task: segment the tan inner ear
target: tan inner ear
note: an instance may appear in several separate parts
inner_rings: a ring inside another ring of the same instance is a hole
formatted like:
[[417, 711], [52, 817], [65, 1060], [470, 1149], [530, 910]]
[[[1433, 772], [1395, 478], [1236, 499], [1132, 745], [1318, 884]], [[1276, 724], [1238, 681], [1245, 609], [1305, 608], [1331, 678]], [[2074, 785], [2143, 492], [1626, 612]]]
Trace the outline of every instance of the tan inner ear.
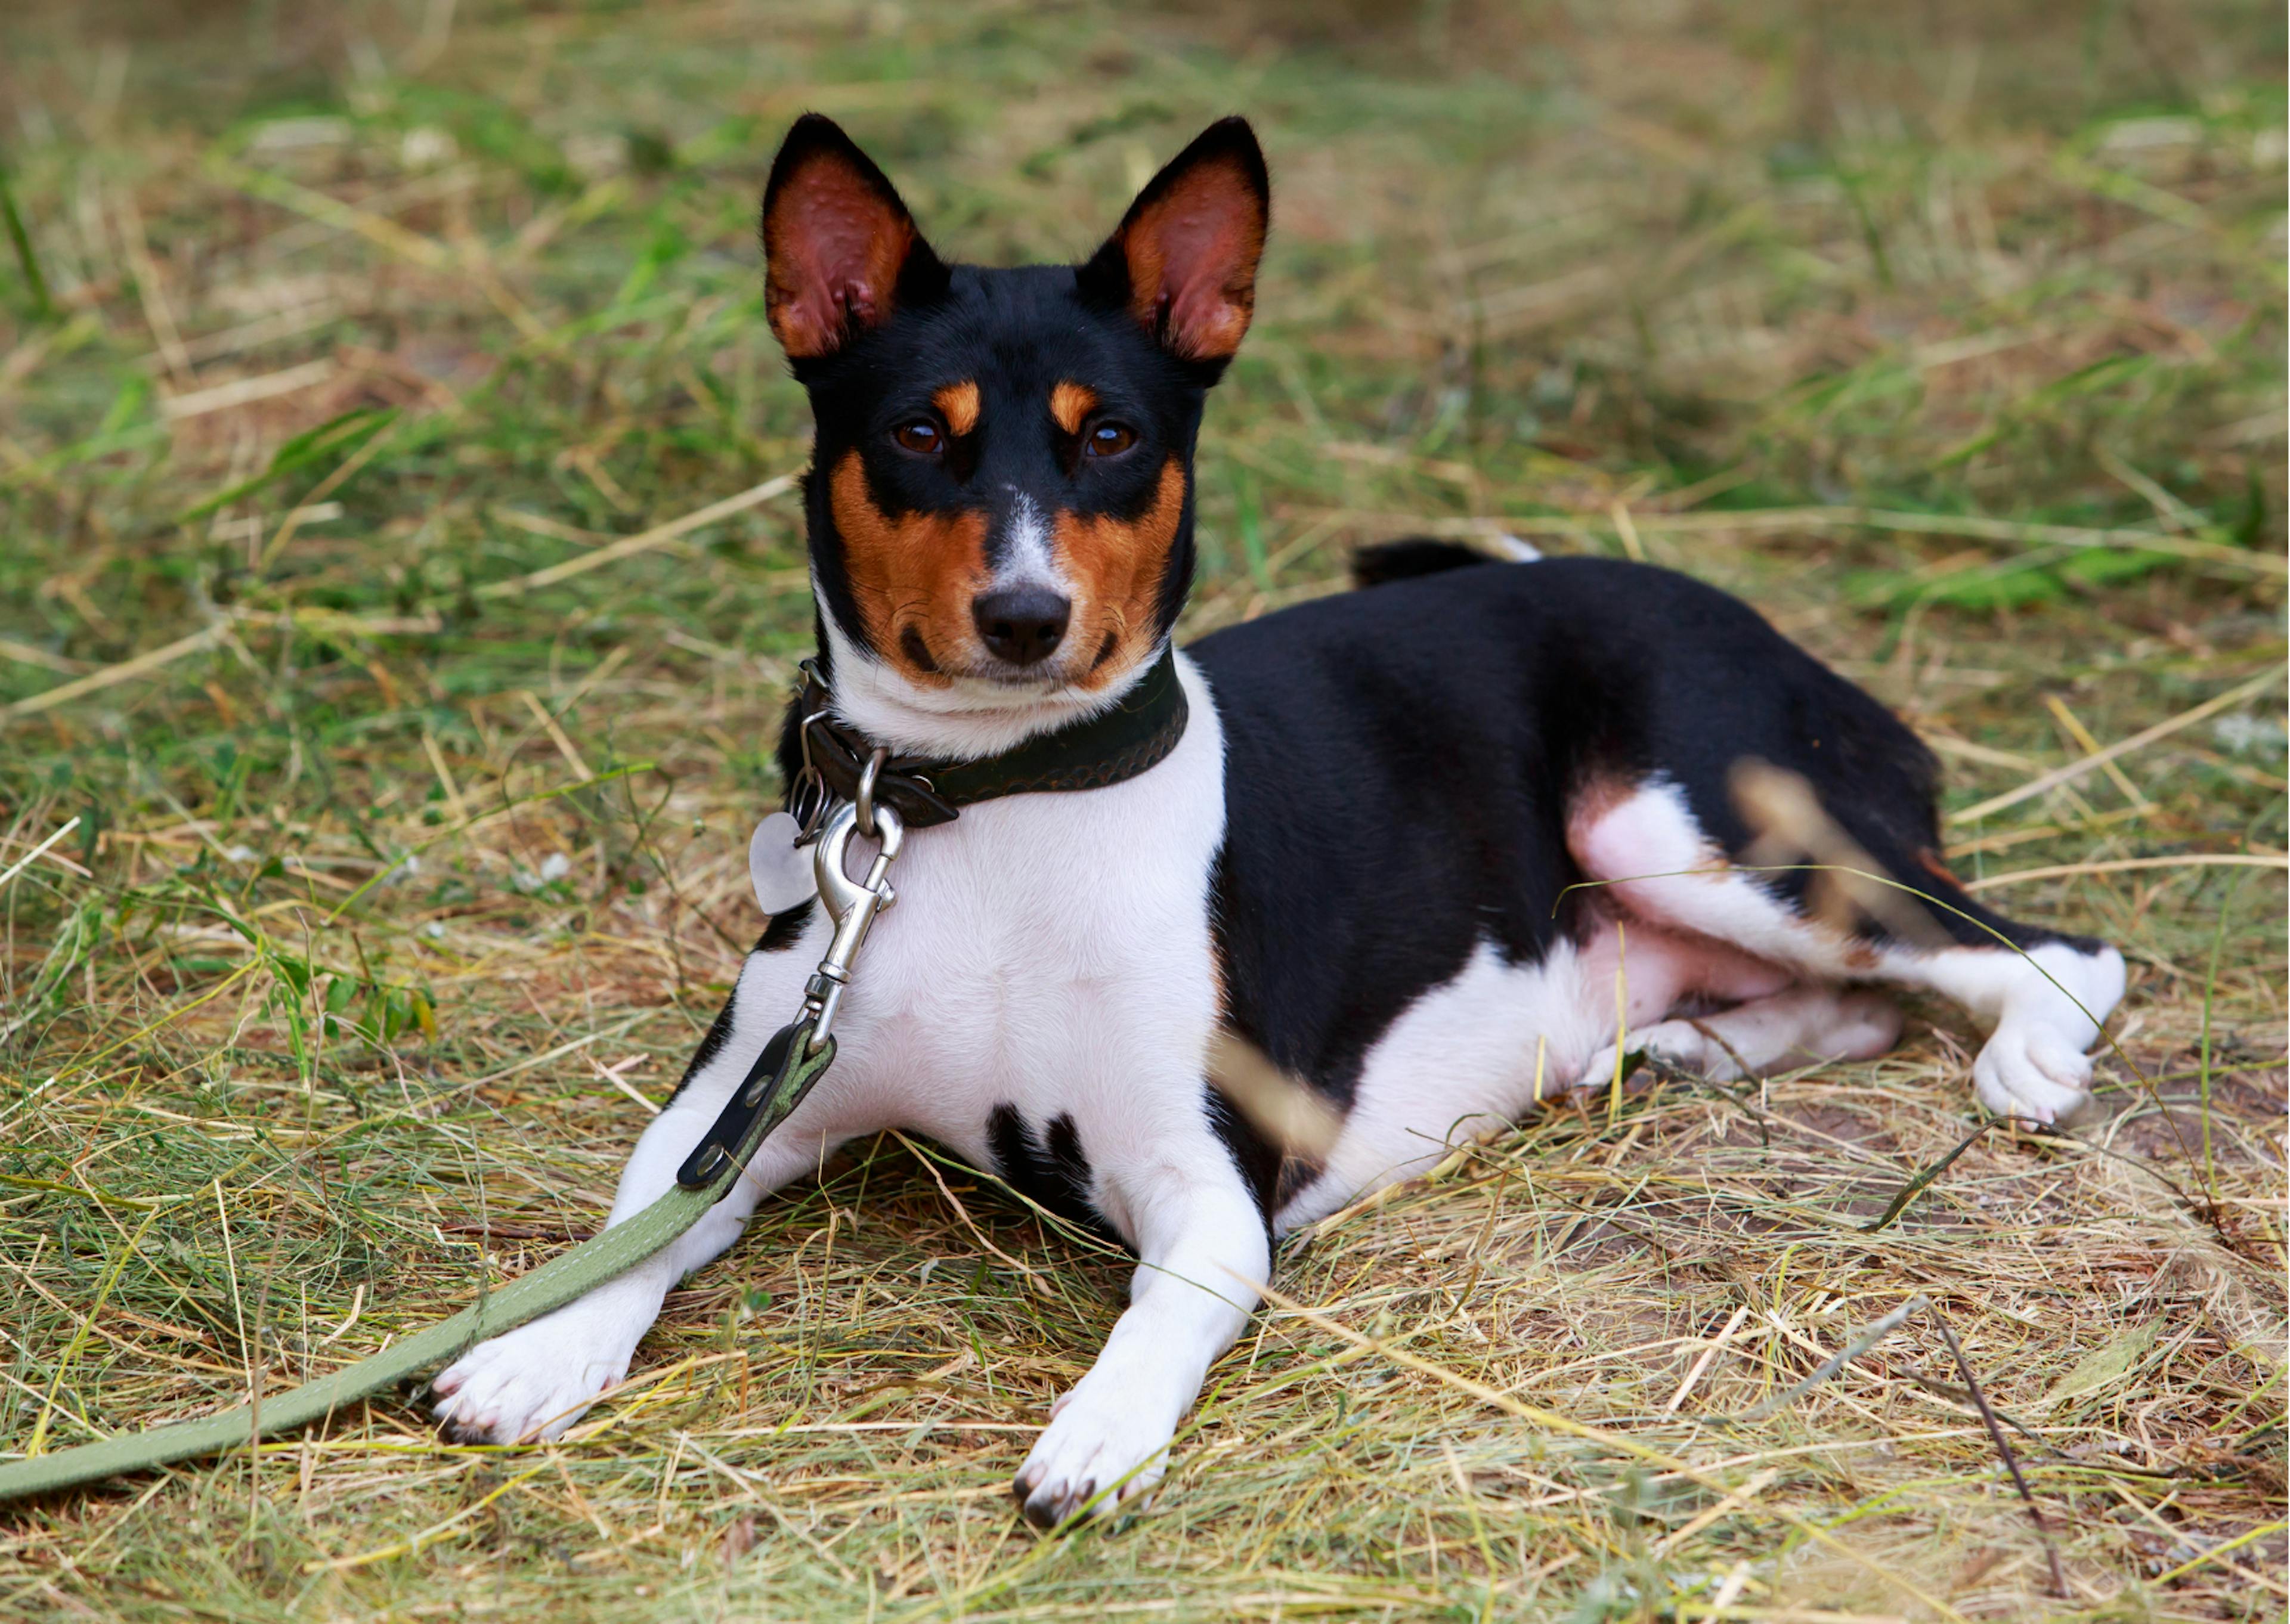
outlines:
[[[844, 550], [846, 573], [863, 625], [856, 629], [876, 652], [910, 680], [926, 686], [944, 686], [950, 679], [938, 668], [941, 661], [963, 664], [975, 658], [969, 604], [985, 581], [986, 516], [976, 511], [948, 515], [917, 511], [893, 519], [875, 504], [869, 492], [861, 452], [853, 449], [837, 462], [830, 478], [830, 506]], [[929, 663], [916, 660], [913, 644], [918, 641]]]
[[871, 326], [889, 316], [899, 274], [917, 236], [912, 220], [866, 179], [829, 153], [814, 158], [780, 188], [765, 225], [767, 320], [787, 355], [798, 360], [823, 356], [842, 346], [850, 326]]
[[1191, 359], [1226, 359], [1237, 352], [1253, 316], [1253, 280], [1264, 244], [1265, 221], [1259, 198], [1241, 171], [1230, 162], [1210, 162], [1184, 175], [1166, 195], [1144, 206], [1123, 231], [1123, 249], [1130, 271], [1133, 314], [1149, 329], [1158, 329], [1177, 354]]
[[1181, 460], [1172, 455], [1163, 465], [1153, 503], [1140, 518], [1129, 522], [1106, 515], [1059, 514], [1053, 523], [1055, 554], [1080, 587], [1077, 622], [1068, 633], [1077, 652], [1095, 661], [1077, 684], [1093, 691], [1130, 668], [1149, 651], [1162, 577], [1182, 515], [1186, 484]]

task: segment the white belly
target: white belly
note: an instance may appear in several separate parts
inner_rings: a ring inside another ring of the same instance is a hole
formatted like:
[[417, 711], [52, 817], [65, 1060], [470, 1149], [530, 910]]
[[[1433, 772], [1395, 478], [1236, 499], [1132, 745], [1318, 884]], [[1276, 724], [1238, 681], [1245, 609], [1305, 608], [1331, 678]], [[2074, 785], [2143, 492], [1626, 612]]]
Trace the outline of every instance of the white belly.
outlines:
[[1427, 1172], [1454, 1146], [1487, 1135], [1570, 1089], [1597, 1084], [1585, 1070], [1593, 1058], [1615, 1050], [1624, 1032], [1660, 1020], [1689, 994], [1706, 992], [1729, 1000], [1766, 996], [1788, 982], [1787, 975], [1733, 949], [1630, 922], [1618, 930], [1609, 919], [1581, 947], [1561, 940], [1534, 964], [1507, 964], [1491, 944], [1482, 942], [1459, 974], [1417, 999], [1381, 1036], [1365, 1056], [1353, 1102], [1320, 1176], [1283, 1206], [1275, 1227], [1284, 1231], [1327, 1215], [1364, 1192]]

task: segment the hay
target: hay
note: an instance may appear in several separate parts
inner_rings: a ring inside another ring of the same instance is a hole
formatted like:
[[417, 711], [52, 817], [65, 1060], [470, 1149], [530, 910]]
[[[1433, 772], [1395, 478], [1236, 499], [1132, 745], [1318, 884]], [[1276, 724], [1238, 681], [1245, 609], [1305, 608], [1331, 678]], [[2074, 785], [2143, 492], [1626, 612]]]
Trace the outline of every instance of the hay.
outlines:
[[[762, 326], [750, 232], [758, 164], [799, 108], [842, 116], [896, 174], [943, 251], [987, 259], [1080, 254], [1156, 156], [1233, 107], [1260, 118], [1280, 189], [1257, 332], [1209, 411], [1193, 632], [1337, 588], [1352, 546], [1416, 529], [1641, 556], [1726, 584], [1907, 715], [1947, 752], [1958, 864], [2023, 916], [2110, 935], [2135, 964], [2101, 1079], [2112, 1116], [2078, 1140], [1974, 1128], [1966, 1020], [1929, 1005], [1886, 1059], [1725, 1088], [1656, 1076], [1614, 1112], [1557, 1109], [1286, 1244], [1273, 1304], [1213, 1375], [1156, 1508], [1109, 1534], [1042, 1539], [1017, 1520], [1003, 1485], [1118, 1311], [1124, 1262], [920, 1143], [885, 1135], [765, 1205], [741, 1249], [675, 1292], [630, 1380], [551, 1449], [447, 1447], [401, 1402], [228, 1461], [0, 1516], [0, 1615], [119, 1618], [1658, 1619], [2279, 1617], [2284, 1603], [2281, 17], [2254, 7], [1693, 8], [1301, 8], [1142, 20], [1133, 11], [661, 3], [623, 12], [418, 5], [217, 11], [106, 33], [105, 12], [11, 15], [7, 190], [36, 277], [0, 284], [0, 1439], [14, 1449], [199, 1413], [354, 1358], [592, 1230], [643, 1113], [671, 1086], [752, 936], [744, 860], [786, 684], [811, 635], [797, 515], [775, 482], [805, 460], [806, 414]], [[2066, 1596], [1997, 1447], [2002, 1438], [2051, 1532]]]

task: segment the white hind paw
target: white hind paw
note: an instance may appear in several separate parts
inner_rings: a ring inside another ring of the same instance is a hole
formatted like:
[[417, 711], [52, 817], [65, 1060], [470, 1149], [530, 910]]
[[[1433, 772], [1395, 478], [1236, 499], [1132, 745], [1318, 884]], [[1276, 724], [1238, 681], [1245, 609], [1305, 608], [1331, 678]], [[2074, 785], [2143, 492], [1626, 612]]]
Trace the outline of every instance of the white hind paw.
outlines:
[[1995, 1114], [2059, 1126], [2070, 1126], [2092, 1108], [2093, 1061], [2052, 1026], [2037, 1022], [2007, 1021], [1998, 1027], [1974, 1062], [1975, 1092], [1981, 1103]]

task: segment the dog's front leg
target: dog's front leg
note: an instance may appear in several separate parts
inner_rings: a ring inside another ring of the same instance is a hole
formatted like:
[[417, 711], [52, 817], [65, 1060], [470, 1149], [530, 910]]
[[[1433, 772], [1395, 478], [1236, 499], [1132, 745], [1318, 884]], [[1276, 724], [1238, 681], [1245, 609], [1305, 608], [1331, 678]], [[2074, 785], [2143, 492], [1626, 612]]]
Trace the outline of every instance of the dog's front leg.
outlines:
[[1045, 1527], [1062, 1521], [1105, 1491], [1092, 1512], [1101, 1515], [1142, 1500], [1162, 1476], [1174, 1429], [1197, 1396], [1210, 1364], [1237, 1339], [1269, 1277], [1270, 1248], [1264, 1220], [1220, 1143], [1209, 1140], [1202, 1165], [1139, 1167], [1117, 1178], [1113, 1203], [1124, 1208], [1141, 1261], [1133, 1278], [1131, 1301], [1092, 1369], [1053, 1405], [1051, 1420], [1013, 1484], [1029, 1521]]
[[[811, 1170], [844, 1135], [830, 1130], [838, 1076], [831, 1070], [792, 1116], [759, 1147], [744, 1176], [701, 1221], [661, 1252], [565, 1307], [473, 1348], [435, 1380], [436, 1414], [449, 1434], [463, 1441], [508, 1443], [533, 1436], [554, 1440], [573, 1423], [604, 1389], [623, 1378], [635, 1351], [675, 1284], [733, 1245], [764, 1193]], [[776, 1028], [795, 1008], [802, 974], [817, 955], [785, 952], [751, 953], [725, 1015], [730, 1025], [725, 1039], [643, 1133], [623, 1172], [607, 1224], [622, 1222], [668, 1191], [684, 1159], [714, 1122]]]

